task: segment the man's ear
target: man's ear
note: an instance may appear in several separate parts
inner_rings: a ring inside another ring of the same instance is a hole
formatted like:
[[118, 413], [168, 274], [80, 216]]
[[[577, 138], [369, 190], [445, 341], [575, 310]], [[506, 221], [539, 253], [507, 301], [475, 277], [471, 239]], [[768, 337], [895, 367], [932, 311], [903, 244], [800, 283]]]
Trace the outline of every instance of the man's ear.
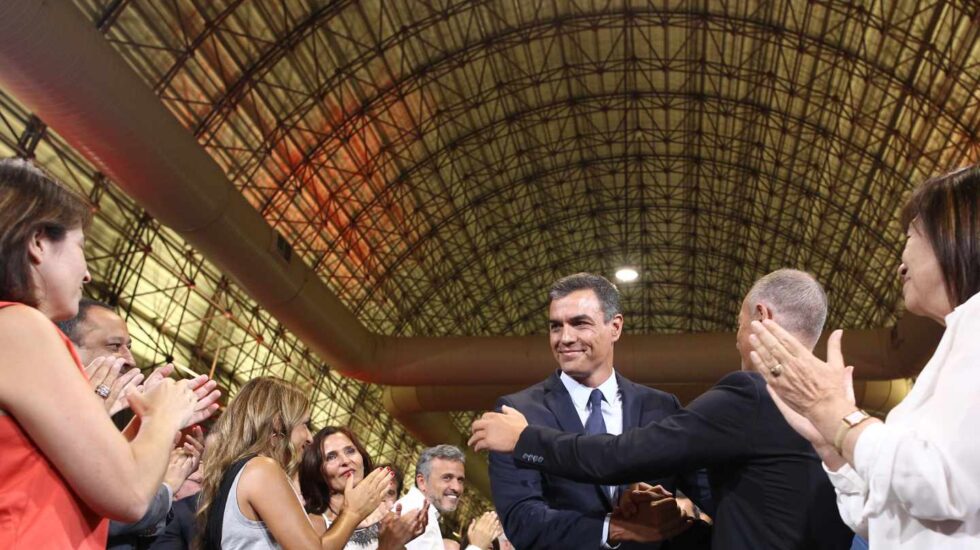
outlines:
[[622, 330], [624, 323], [624, 317], [620, 314], [616, 314], [609, 322], [612, 328], [612, 341], [615, 342], [621, 337]]
[[416, 487], [424, 493], [425, 491], [425, 481], [424, 477], [421, 473], [417, 473], [415, 483], [416, 481]]
[[758, 321], [769, 320], [773, 320], [773, 314], [772, 310], [762, 303], [758, 303], [755, 307], [754, 313]]

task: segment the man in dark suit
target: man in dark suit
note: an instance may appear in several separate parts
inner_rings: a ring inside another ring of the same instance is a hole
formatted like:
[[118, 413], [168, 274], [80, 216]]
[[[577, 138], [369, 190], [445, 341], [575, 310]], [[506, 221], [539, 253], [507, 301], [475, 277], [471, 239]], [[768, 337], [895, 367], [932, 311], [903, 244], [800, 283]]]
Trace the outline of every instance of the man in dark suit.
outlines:
[[[505, 405], [523, 412], [529, 423], [573, 433], [618, 433], [666, 417], [681, 408], [673, 395], [632, 383], [613, 369], [613, 348], [621, 333], [623, 325], [617, 288], [602, 276], [581, 273], [558, 280], [550, 291], [549, 323], [551, 347], [561, 369], [540, 383], [498, 400], [498, 410]], [[490, 453], [490, 476], [493, 500], [507, 535], [517, 549], [599, 549], [631, 537], [623, 532], [628, 528], [623, 519], [613, 513], [619, 493], [628, 488], [578, 482], [556, 475], [516, 467], [510, 454]], [[673, 472], [652, 480], [645, 476], [639, 478], [673, 492], [679, 480], [683, 491], [703, 504], [710, 499], [703, 471], [700, 485], [696, 471], [679, 479]], [[683, 520], [695, 513], [688, 500], [682, 511], [675, 502], [663, 503], [675, 507], [674, 514], [660, 515], [674, 520], [672, 525], [646, 525], [647, 535], [635, 537], [657, 540], [683, 530], [693, 522]], [[661, 544], [627, 544], [622, 549], [657, 549]]]
[[[789, 427], [769, 395], [762, 375], [744, 370], [725, 376], [718, 384], [683, 409], [664, 419], [629, 431], [620, 436], [567, 434], [549, 427], [530, 425], [518, 412], [488, 413], [474, 424], [474, 448], [512, 453], [517, 465], [583, 481], [606, 483], [623, 483], [666, 474], [694, 466], [707, 466], [716, 508], [713, 549], [770, 549], [849, 548], [853, 534], [845, 527], [836, 510], [834, 491], [812, 447]], [[793, 270], [780, 270], [760, 279], [751, 289], [740, 311], [736, 346], [742, 356], [743, 369], [750, 368], [749, 324], [754, 320], [772, 318], [812, 348], [819, 337], [826, 315], [826, 297], [820, 285], [808, 274]]]

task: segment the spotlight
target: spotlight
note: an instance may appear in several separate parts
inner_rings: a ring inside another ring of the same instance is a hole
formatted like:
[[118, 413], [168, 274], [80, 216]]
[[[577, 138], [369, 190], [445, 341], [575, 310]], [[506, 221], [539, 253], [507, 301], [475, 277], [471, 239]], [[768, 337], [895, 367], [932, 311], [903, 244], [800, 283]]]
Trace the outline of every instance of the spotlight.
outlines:
[[615, 276], [618, 281], [626, 283], [635, 281], [639, 277], [639, 273], [636, 269], [628, 267], [622, 267], [616, 271]]

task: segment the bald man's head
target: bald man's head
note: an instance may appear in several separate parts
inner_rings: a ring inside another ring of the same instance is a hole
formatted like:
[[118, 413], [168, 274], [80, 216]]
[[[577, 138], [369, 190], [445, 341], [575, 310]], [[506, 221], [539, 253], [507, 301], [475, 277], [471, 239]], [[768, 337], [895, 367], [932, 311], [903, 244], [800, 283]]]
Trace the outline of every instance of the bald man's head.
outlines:
[[821, 335], [826, 320], [828, 303], [826, 293], [818, 281], [809, 273], [793, 269], [781, 269], [766, 275], [755, 282], [743, 301], [738, 318], [738, 329], [736, 346], [742, 359], [742, 368], [746, 369], [751, 365], [749, 354], [751, 347], [748, 342], [748, 338], [751, 333], [750, 325], [752, 321], [770, 318], [796, 337], [806, 346], [812, 349]]

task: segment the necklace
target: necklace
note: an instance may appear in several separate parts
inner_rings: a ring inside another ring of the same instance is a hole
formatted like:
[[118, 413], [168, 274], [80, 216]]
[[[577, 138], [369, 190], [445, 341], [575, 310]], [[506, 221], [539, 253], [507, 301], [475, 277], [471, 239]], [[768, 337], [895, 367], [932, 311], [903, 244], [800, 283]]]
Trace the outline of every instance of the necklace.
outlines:
[[[380, 529], [380, 521], [366, 526], [356, 528], [349, 539], [349, 542], [366, 548], [379, 539]], [[332, 509], [328, 504], [328, 511], [336, 518], [340, 515]], [[327, 522], [327, 527], [329, 527], [333, 520]]]

